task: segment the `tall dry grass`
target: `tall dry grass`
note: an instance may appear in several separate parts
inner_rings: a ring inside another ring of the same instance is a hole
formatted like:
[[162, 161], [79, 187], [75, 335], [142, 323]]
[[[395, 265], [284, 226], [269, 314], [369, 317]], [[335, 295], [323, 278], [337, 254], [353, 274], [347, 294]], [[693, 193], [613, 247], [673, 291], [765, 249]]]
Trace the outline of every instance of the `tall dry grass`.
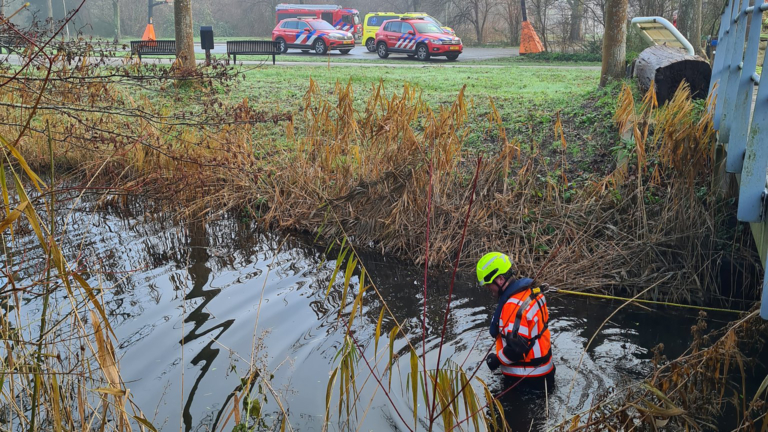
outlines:
[[[540, 146], [525, 147], [508, 138], [503, 119], [491, 100], [484, 136], [497, 150], [479, 160], [475, 151], [464, 147], [472, 114], [462, 89], [452, 104], [433, 108], [422, 100], [419, 89], [408, 85], [394, 91], [379, 81], [362, 100], [355, 97], [351, 84], [337, 83], [330, 93], [311, 80], [299, 114], [264, 112], [247, 99], [231, 105], [210, 97], [204, 86], [185, 91], [202, 102], [193, 110], [179, 108], [185, 102], [168, 97], [158, 103], [153, 97], [183, 94], [163, 76], [134, 65], [111, 69], [84, 61], [70, 65], [63, 56], [37, 68], [1, 68], [0, 135], [15, 138], [4, 143], [4, 165], [16, 187], [4, 190], [3, 235], [26, 226], [35, 233], [49, 269], [24, 291], [47, 297], [55, 275], [72, 303], [68, 327], [86, 348], [87, 357], [72, 343], [60, 361], [52, 349], [61, 338], [44, 319], [22, 332], [16, 328], [22, 304], [14, 287], [8, 292], [4, 335], [7, 340], [7, 409], [21, 429], [42, 424], [61, 429], [149, 427], [139, 411], [131, 411], [130, 397], [120, 379], [108, 322], [101, 311], [97, 292], [64, 262], [52, 235], [57, 227], [34, 210], [42, 204], [52, 210], [54, 193], [33, 171], [53, 168], [76, 173], [88, 181], [76, 188], [79, 193], [105, 187], [115, 205], [138, 195], [157, 199], [164, 211], [174, 211], [182, 218], [218, 217], [230, 211], [241, 211], [273, 228], [308, 231], [329, 242], [338, 238], [430, 266], [467, 265], [491, 249], [511, 254], [520, 273], [576, 290], [605, 290], [681, 302], [726, 301], [719, 278], [723, 261], [748, 263], [755, 257], [746, 246], [748, 235], [726, 231], [729, 206], [707, 188], [712, 169], [712, 122], [682, 88], [668, 106], [659, 109], [650, 93], [637, 105], [628, 87], [621, 91], [616, 120], [620, 130], [634, 139], [620, 146], [616, 169], [606, 178], [569, 179], [565, 150], [552, 159]], [[409, 341], [409, 397], [426, 402], [428, 428], [473, 422], [475, 428], [503, 428], [503, 418], [487, 388], [454, 364], [428, 368], [414, 341]], [[329, 386], [340, 394], [339, 417], [359, 409], [354, 377], [362, 361], [381, 389], [394, 361], [393, 347], [376, 347], [375, 364], [362, 357], [359, 343], [350, 332]], [[281, 141], [259, 139], [258, 132], [271, 123], [283, 129]], [[6, 269], [12, 269], [17, 258], [12, 240], [6, 242]], [[740, 298], [755, 300], [754, 281], [745, 279]], [[562, 149], [573, 146], [558, 121], [555, 133]], [[352, 294], [352, 311], [363, 308], [361, 291]], [[349, 276], [362, 270], [353, 265], [345, 271], [343, 289], [349, 289]], [[416, 428], [421, 420], [417, 411], [401, 421]], [[225, 74], [208, 79], [220, 86], [231, 77]], [[389, 338], [406, 337], [396, 325]]]
[[[523, 241], [516, 258], [538, 269], [537, 280], [583, 283], [592, 280], [606, 287], [604, 272], [611, 268], [622, 275], [614, 286], [630, 290], [634, 298], [650, 295], [684, 303], [718, 295], [715, 281], [706, 292], [713, 251], [718, 251], [718, 214], [728, 210], [716, 207], [717, 193], [700, 193], [709, 180], [713, 166], [711, 117], [691, 102], [687, 86], [682, 86], [668, 106], [657, 107], [652, 89], [636, 107], [630, 87], [623, 87], [615, 120], [627, 140], [613, 174], [583, 189], [571, 202], [564, 197], [568, 178], [515, 147], [506, 147], [486, 164], [478, 158], [474, 181], [468, 183], [462, 161], [452, 153], [451, 141], [461, 132], [462, 94], [451, 108], [439, 112], [443, 124], [452, 123], [440, 142], [425, 140], [426, 126], [410, 156], [397, 164], [408, 170], [383, 185], [365, 179], [366, 170], [341, 172], [342, 179], [363, 178], [352, 190], [328, 190], [343, 197], [328, 202], [329, 223], [322, 233], [334, 233], [344, 240], [328, 290], [338, 289], [342, 299], [353, 298], [349, 321], [339, 318], [348, 335], [328, 384], [326, 422], [341, 429], [352, 430], [368, 415], [362, 389], [371, 385], [386, 395], [399, 428], [410, 430], [509, 430], [497, 401], [521, 381], [493, 395], [483, 381], [453, 361], [427, 361], [425, 325], [420, 348], [418, 334], [404, 332], [374, 282], [366, 280], [365, 265], [349, 243], [364, 241], [393, 241], [404, 236], [383, 237], [373, 225], [361, 232], [358, 220], [378, 214], [389, 218], [386, 225], [405, 226], [424, 254], [423, 263], [447, 258], [432, 253], [454, 254], [458, 267], [464, 247], [501, 248], [504, 242], [527, 237], [535, 223], [561, 227], [549, 233], [554, 251], [537, 257]], [[764, 430], [768, 423], [763, 393], [768, 386], [768, 377], [755, 393], [747, 384], [766, 329], [755, 310], [716, 332], [706, 334], [705, 313], [692, 329], [693, 343], [683, 355], [671, 362], [663, 357], [663, 345], [654, 349], [653, 373], [645, 379], [597, 396], [593, 404], [581, 412], [547, 414], [553, 430], [719, 430], [718, 420], [738, 430]], [[353, 329], [351, 324], [366, 292], [374, 291], [382, 307], [374, 330]], [[315, 136], [306, 148], [314, 152], [316, 165], [327, 163], [322, 150], [343, 154], [338, 148], [328, 149]], [[395, 366], [406, 368], [405, 392], [391, 389]], [[388, 336], [389, 348], [380, 345], [383, 318], [394, 324]], [[522, 167], [513, 184], [508, 182], [509, 167]], [[361, 275], [357, 294], [350, 286], [350, 275]], [[537, 219], [514, 218], [515, 213], [529, 216], [528, 208], [534, 208]], [[642, 279], [626, 284], [633, 271], [642, 271]], [[406, 345], [395, 355], [391, 347], [397, 339]], [[447, 320], [450, 313], [452, 281], [444, 313]], [[425, 270], [424, 317], [429, 297]], [[357, 340], [356, 334], [373, 334], [373, 341]], [[400, 127], [403, 142], [415, 131]], [[485, 236], [486, 244], [476, 243], [478, 233]], [[554, 134], [567, 146], [563, 132]], [[723, 413], [735, 413], [735, 419], [723, 418]], [[406, 197], [411, 200], [407, 206], [399, 206]], [[339, 407], [334, 418], [330, 408]], [[424, 225], [410, 226], [421, 219]], [[318, 110], [328, 112], [328, 104]], [[405, 91], [403, 97], [416, 97]]]
[[[136, 194], [162, 199], [182, 216], [215, 218], [235, 209], [271, 227], [311, 232], [328, 241], [339, 237], [342, 227], [356, 243], [421, 264], [426, 260], [433, 266], [447, 266], [456, 253], [476, 151], [463, 146], [475, 120], [462, 90], [452, 104], [433, 108], [422, 100], [419, 89], [407, 85], [395, 92], [380, 83], [372, 84], [367, 96], [359, 102], [350, 84], [337, 83], [330, 94], [311, 80], [298, 114], [261, 112], [248, 99], [229, 105], [201, 90], [199, 111], [180, 110], [171, 99], [152, 103], [148, 93], [137, 92], [140, 81], [104, 79], [102, 69], [84, 64], [77, 68], [54, 68], [57, 79], [49, 81], [32, 123], [18, 145], [33, 167], [47, 167], [46, 140], [41, 125], [51, 123], [55, 163], [114, 189], [120, 201]], [[748, 237], [728, 223], [732, 206], [709, 190], [708, 178], [712, 171], [712, 130], [710, 120], [683, 87], [672, 102], [659, 109], [650, 94], [636, 105], [629, 89], [622, 90], [616, 120], [620, 129], [634, 140], [618, 146], [616, 168], [607, 178], [594, 175], [570, 179], [566, 147], [580, 145], [569, 141], [558, 121], [554, 132], [562, 148], [553, 156], [540, 146], [524, 146], [508, 138], [503, 118], [490, 100], [484, 139], [494, 142], [496, 150], [485, 157], [478, 175], [477, 204], [470, 217], [463, 264], [468, 266], [488, 249], [509, 252], [522, 274], [536, 274], [544, 261], [551, 261], [540, 277], [552, 283], [574, 289], [634, 294], [662, 280], [649, 297], [689, 303], [756, 299], [754, 276], [746, 270], [754, 260]], [[0, 90], [0, 104], [23, 108], [42, 88], [38, 76], [20, 76]], [[16, 118], [24, 110], [0, 112], [0, 131], [17, 134], [24, 126]], [[435, 206], [429, 217], [431, 249], [426, 254], [428, 184]], [[261, 130], [281, 128], [280, 138], [259, 139]], [[723, 291], [720, 286], [730, 273], [734, 290]]]

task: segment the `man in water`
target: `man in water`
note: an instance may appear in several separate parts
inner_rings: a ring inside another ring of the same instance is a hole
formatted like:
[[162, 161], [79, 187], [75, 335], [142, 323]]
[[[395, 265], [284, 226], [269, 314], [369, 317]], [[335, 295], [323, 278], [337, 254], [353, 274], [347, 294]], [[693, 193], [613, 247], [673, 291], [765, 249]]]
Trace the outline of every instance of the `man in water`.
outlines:
[[[552, 361], [551, 344], [551, 336], [548, 326], [549, 314], [544, 296], [539, 288], [533, 286], [534, 280], [527, 278], [515, 279], [511, 259], [506, 255], [495, 251], [482, 256], [477, 265], [477, 274], [479, 283], [490, 291], [499, 300], [490, 325], [490, 334], [495, 340], [495, 352], [488, 355], [485, 361], [492, 372], [499, 368], [505, 376], [530, 381], [542, 381], [540, 377], [553, 378], [555, 369]], [[528, 380], [535, 377], [540, 379]]]

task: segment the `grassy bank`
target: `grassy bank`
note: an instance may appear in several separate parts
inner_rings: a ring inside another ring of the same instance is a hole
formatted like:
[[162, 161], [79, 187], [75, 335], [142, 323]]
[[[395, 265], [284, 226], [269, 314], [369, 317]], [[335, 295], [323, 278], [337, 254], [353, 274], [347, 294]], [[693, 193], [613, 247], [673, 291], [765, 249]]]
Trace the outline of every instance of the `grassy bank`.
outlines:
[[[91, 419], [111, 430], [126, 430], [147, 420], [138, 407], [129, 414], [129, 393], [119, 374], [107, 317], [94, 289], [82, 281], [87, 269], [67, 265], [47, 232], [56, 232], [56, 219], [38, 216], [60, 196], [31, 171], [44, 170], [73, 192], [96, 194], [100, 206], [119, 210], [140, 196], [147, 216], [170, 213], [182, 220], [226, 218], [252, 219], [269, 228], [311, 234], [319, 242], [373, 249], [438, 269], [446, 269], [462, 250], [460, 265], [470, 268], [485, 251], [500, 250], [511, 254], [520, 272], [561, 287], [689, 303], [733, 304], [757, 299], [756, 283], [747, 271], [730, 273], [736, 280], [722, 282], [724, 261], [746, 267], [755, 260], [749, 233], [731, 222], [734, 206], [711, 188], [713, 134], [711, 116], [683, 88], [667, 107], [656, 107], [653, 98], [635, 95], [628, 85], [596, 90], [596, 70], [511, 67], [500, 69], [397, 68], [385, 69], [307, 67], [198, 70], [185, 77], [162, 67], [128, 65], [114, 69], [93, 65], [17, 70], [6, 66], [0, 73], [10, 79], [0, 90], [0, 134], [9, 184], [3, 191], [4, 230], [35, 233], [46, 262], [24, 293], [46, 297], [52, 286], [64, 287], [76, 307], [73, 334], [45, 333], [47, 310], [42, 310], [41, 329], [30, 337], [17, 336], [12, 315], [0, 328], [13, 343], [16, 362], [2, 371], [17, 376], [6, 400], [17, 401], [32, 395], [33, 408], [14, 405], [12, 415], [29, 430], [27, 417], [74, 429]], [[640, 391], [593, 406], [586, 421], [576, 416], [559, 426], [563, 429], [586, 422], [619, 428], [642, 424], [654, 429], [660, 416], [683, 428], [705, 423], [727, 387], [711, 370], [733, 373], [735, 353], [761, 329], [755, 313], [729, 327], [715, 344], [697, 337], [691, 355], [663, 368]], [[414, 406], [418, 406], [418, 375], [442, 385], [441, 409], [448, 413], [459, 384], [467, 380], [460, 366], [452, 377], [442, 363], [433, 370], [414, 348], [410, 351]], [[341, 386], [356, 385], [349, 372], [359, 350], [351, 330], [339, 356]], [[73, 341], [66, 382], [53, 379], [64, 368], [51, 348], [62, 340]], [[341, 298], [346, 299], [352, 276], [363, 272], [347, 259]], [[22, 300], [7, 295], [20, 322]], [[482, 398], [464, 393], [465, 407], [480, 404]], [[360, 289], [351, 309], [362, 308], [364, 289]], [[104, 376], [99, 380], [86, 367], [97, 364]], [[250, 376], [237, 392], [249, 393]], [[760, 414], [742, 404], [744, 416]], [[232, 416], [241, 417], [236, 397]], [[87, 313], [89, 327], [78, 320]], [[724, 286], [742, 288], [727, 293]]]
[[[655, 130], [641, 150], [619, 138], [615, 117], [619, 87], [596, 90], [599, 72], [591, 69], [511, 66], [500, 68], [382, 68], [309, 66], [281, 68], [251, 67], [212, 70], [196, 84], [172, 84], [164, 67], [128, 65], [129, 72], [144, 79], [105, 80], [100, 88], [73, 85], [63, 74], [100, 75], [106, 71], [98, 67], [58, 71], [63, 77], [48, 84], [59, 103], [44, 103], [21, 147], [33, 165], [45, 167], [48, 160], [42, 126], [50, 121], [59, 165], [125, 190], [171, 201], [175, 211], [185, 215], [217, 217], [232, 211], [272, 227], [309, 232], [330, 241], [344, 231], [360, 244], [416, 262], [441, 267], [450, 263], [458, 248], [467, 192], [480, 155], [480, 196], [471, 220], [464, 265], [469, 265], [487, 249], [511, 251], [524, 274], [536, 274], [543, 262], [549, 262], [541, 277], [577, 288], [632, 293], [658, 283], [653, 296], [688, 302], [721, 300], [719, 258], [730, 253], [749, 260], [749, 249], [734, 246], [750, 240], [740, 234], [737, 242], [721, 238], [727, 207], [708, 195], [704, 171], [679, 186], [676, 175], [691, 175], [686, 166], [671, 166], [666, 156], [672, 145], [702, 148], [711, 137], [700, 104], [681, 99], [676, 124], [649, 117], [646, 121], [683, 129], [671, 139], [663, 128]], [[425, 253], [429, 184], [435, 191], [434, 248]], [[32, 81], [1, 94], [10, 103], [34, 100], [27, 92], [41, 83]], [[625, 94], [622, 111], [631, 124], [630, 104], [637, 110]], [[756, 294], [748, 287], [737, 295], [747, 300]], [[667, 111], [654, 108], [653, 116]]]

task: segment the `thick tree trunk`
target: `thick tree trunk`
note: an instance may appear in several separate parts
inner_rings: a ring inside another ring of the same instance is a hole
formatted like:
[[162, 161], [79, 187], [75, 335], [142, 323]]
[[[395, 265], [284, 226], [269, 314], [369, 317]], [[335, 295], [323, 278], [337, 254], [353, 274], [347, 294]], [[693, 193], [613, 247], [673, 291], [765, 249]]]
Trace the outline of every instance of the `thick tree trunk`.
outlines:
[[607, 0], [605, 8], [605, 31], [603, 40], [602, 61], [600, 87], [605, 86], [608, 81], [612, 79], [620, 79], [625, 75], [626, 53], [626, 35], [627, 31], [626, 24], [627, 18], [628, 0]]
[[701, 39], [702, 5], [702, 0], [681, 0], [678, 13], [677, 28], [680, 32], [693, 46], [697, 55], [705, 55], [702, 48]]
[[711, 68], [708, 62], [699, 56], [691, 56], [681, 49], [672, 47], [659, 45], [648, 48], [640, 53], [634, 65], [634, 75], [637, 79], [640, 90], [644, 93], [648, 91], [652, 82], [654, 82], [657, 101], [660, 106], [672, 98], [680, 85], [684, 80], [689, 84], [693, 98], [698, 99], [706, 98], [711, 76]]
[[577, 42], [582, 40], [582, 34], [581, 27], [582, 23], [583, 7], [581, 0], [569, 0], [570, 9], [571, 13], [570, 20], [569, 42]]
[[121, 37], [121, 30], [120, 15], [119, 0], [112, 0], [113, 12], [114, 29], [115, 39], [118, 42]]
[[176, 48], [176, 58], [181, 64], [183, 70], [189, 70], [195, 67], [194, 43], [193, 38], [193, 24], [191, 6], [192, 0], [174, 0], [174, 7], [175, 32]]

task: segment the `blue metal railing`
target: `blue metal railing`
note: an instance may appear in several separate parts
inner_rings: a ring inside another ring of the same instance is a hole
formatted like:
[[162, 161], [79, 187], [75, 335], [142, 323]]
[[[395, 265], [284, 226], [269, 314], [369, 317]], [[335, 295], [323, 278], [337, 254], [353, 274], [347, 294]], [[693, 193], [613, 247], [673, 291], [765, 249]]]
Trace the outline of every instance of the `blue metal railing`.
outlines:
[[[768, 3], [756, 0], [754, 5], [750, 6], [750, 0], [729, 0], [722, 15], [717, 47], [710, 86], [710, 93], [715, 101], [713, 122], [718, 134], [718, 143], [727, 149], [725, 171], [736, 174], [740, 184], [739, 192], [738, 219], [745, 222], [758, 223], [764, 228], [766, 220], [766, 204], [768, 200], [767, 174], [768, 168], [768, 85], [760, 86], [761, 78], [756, 71], [763, 13], [768, 9]], [[768, 263], [764, 263], [766, 271], [763, 284], [761, 315], [762, 319], [768, 319]], [[768, 55], [764, 57], [762, 72], [766, 71]]]

